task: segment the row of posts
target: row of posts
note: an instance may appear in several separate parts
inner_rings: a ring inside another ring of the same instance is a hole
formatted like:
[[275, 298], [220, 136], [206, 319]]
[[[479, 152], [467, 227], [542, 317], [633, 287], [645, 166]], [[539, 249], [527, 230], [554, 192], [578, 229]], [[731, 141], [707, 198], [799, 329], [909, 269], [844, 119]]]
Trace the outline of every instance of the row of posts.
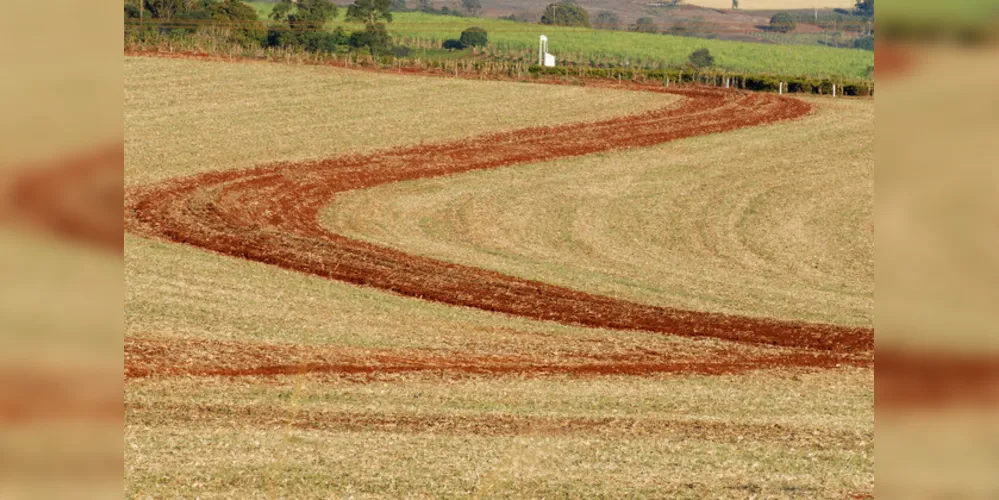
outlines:
[[[779, 94], [783, 95], [788, 85], [784, 82], [779, 82]], [[724, 88], [730, 88], [731, 84], [731, 77], [725, 77], [724, 82]], [[837, 86], [834, 82], [832, 85], [832, 97], [837, 97]], [[665, 86], [669, 88], [670, 82], [669, 77], [665, 76]]]

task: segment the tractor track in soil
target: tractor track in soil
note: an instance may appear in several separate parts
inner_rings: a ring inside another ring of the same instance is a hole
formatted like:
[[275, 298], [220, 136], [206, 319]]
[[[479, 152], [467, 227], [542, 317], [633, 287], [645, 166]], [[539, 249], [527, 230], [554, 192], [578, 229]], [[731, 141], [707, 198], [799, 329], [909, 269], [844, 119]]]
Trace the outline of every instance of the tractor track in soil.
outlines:
[[[832, 367], [842, 363], [873, 366], [874, 329], [848, 327], [694, 311], [635, 303], [406, 253], [331, 233], [319, 223], [319, 211], [339, 193], [391, 183], [660, 144], [665, 142], [798, 118], [810, 112], [809, 104], [789, 97], [697, 87], [669, 88], [653, 85], [595, 82], [588, 85], [628, 90], [671, 93], [684, 97], [679, 103], [644, 113], [595, 122], [515, 130], [444, 143], [417, 146], [296, 163], [280, 162], [243, 170], [211, 172], [128, 189], [125, 196], [125, 230], [144, 237], [163, 239], [309, 274], [430, 301], [579, 326], [640, 331], [694, 338], [713, 338], [761, 347], [801, 351], [801, 356], [772, 357], [770, 362], [759, 361], [758, 367]], [[186, 374], [226, 375], [204, 369]], [[257, 374], [246, 370], [229, 375]]]

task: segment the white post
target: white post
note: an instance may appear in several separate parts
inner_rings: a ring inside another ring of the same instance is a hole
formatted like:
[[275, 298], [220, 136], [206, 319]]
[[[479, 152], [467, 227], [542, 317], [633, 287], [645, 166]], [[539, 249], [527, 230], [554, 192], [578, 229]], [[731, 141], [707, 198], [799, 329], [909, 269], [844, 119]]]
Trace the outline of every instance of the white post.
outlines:
[[545, 35], [541, 35], [539, 42], [539, 65], [544, 66], [544, 57], [547, 50], [546, 46], [547, 38]]
[[783, 82], [779, 82], [779, 95], [782, 95], [783, 93]]
[[837, 92], [836, 84], [833, 84], [832, 87], [832, 96], [836, 98]]

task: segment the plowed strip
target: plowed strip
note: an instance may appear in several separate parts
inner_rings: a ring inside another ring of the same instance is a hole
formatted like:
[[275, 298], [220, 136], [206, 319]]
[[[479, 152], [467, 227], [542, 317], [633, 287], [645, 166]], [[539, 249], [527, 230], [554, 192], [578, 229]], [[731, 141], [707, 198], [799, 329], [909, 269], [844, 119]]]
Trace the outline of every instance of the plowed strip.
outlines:
[[124, 195], [123, 180], [124, 148], [121, 142], [101, 146], [92, 150], [45, 163], [14, 169], [25, 173], [17, 176], [4, 191], [0, 205], [0, 218], [66, 239], [95, 245], [120, 254], [123, 250], [122, 221], [117, 217], [118, 204]]
[[629, 89], [677, 93], [686, 98], [679, 105], [618, 119], [493, 134], [457, 142], [397, 149], [361, 156], [348, 156], [303, 163], [280, 163], [239, 171], [213, 172], [131, 190], [126, 197], [126, 228], [140, 235], [158, 237], [272, 265], [427, 300], [538, 319], [585, 326], [649, 331], [692, 337], [708, 337], [754, 344], [804, 348], [849, 353], [873, 350], [873, 330], [681, 310], [629, 302], [418, 256], [332, 234], [318, 223], [318, 212], [336, 193], [389, 183], [658, 144], [668, 141], [796, 118], [808, 113], [811, 107], [799, 100], [771, 95], [740, 93], [701, 88], [667, 89], [655, 86], [628, 85]]

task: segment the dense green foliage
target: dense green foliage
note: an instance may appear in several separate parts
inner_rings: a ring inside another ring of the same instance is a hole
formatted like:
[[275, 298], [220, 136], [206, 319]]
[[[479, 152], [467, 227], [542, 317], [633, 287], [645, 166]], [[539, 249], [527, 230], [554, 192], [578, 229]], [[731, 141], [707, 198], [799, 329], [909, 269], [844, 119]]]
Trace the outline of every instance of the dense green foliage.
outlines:
[[874, 17], [874, 0], [856, 0], [856, 10], [858, 14], [868, 17]]
[[222, 27], [227, 33], [227, 41], [244, 45], [260, 44], [266, 37], [266, 29], [253, 8], [239, 0], [199, 0], [184, 2], [176, 0], [130, 0], [124, 4], [124, 16], [126, 23], [126, 29], [136, 33], [156, 30], [178, 34], [192, 33], [201, 27], [209, 26]]
[[446, 50], [462, 50], [466, 47], [460, 40], [456, 39], [447, 39], [442, 44], [442, 48]]
[[590, 27], [590, 21], [588, 12], [580, 6], [567, 0], [565, 0], [548, 5], [541, 19], [541, 23], [547, 25], [570, 26]]
[[480, 27], [471, 27], [465, 30], [461, 33], [460, 40], [461, 43], [466, 46], [485, 46], [488, 42], [488, 35], [486, 31]]
[[875, 41], [874, 36], [868, 36], [866, 37], [861, 37], [854, 40], [853, 45], [854, 48], [871, 51], [875, 51]]
[[770, 22], [770, 29], [777, 32], [786, 33], [792, 31], [796, 28], [796, 23], [791, 15], [786, 12], [778, 12], [771, 17]]
[[274, 7], [269, 17], [275, 21], [285, 21], [291, 30], [321, 30], [328, 21], [337, 15], [338, 7], [328, 0], [299, 0], [295, 3], [291, 0], [283, 0]]
[[392, 22], [391, 0], [356, 0], [353, 4], [348, 7], [345, 20], [349, 22], [363, 22], [368, 27], [372, 27], [382, 22]]
[[697, 68], [706, 68], [714, 66], [714, 59], [709, 50], [704, 48], [693, 51], [688, 58], [691, 65]]

